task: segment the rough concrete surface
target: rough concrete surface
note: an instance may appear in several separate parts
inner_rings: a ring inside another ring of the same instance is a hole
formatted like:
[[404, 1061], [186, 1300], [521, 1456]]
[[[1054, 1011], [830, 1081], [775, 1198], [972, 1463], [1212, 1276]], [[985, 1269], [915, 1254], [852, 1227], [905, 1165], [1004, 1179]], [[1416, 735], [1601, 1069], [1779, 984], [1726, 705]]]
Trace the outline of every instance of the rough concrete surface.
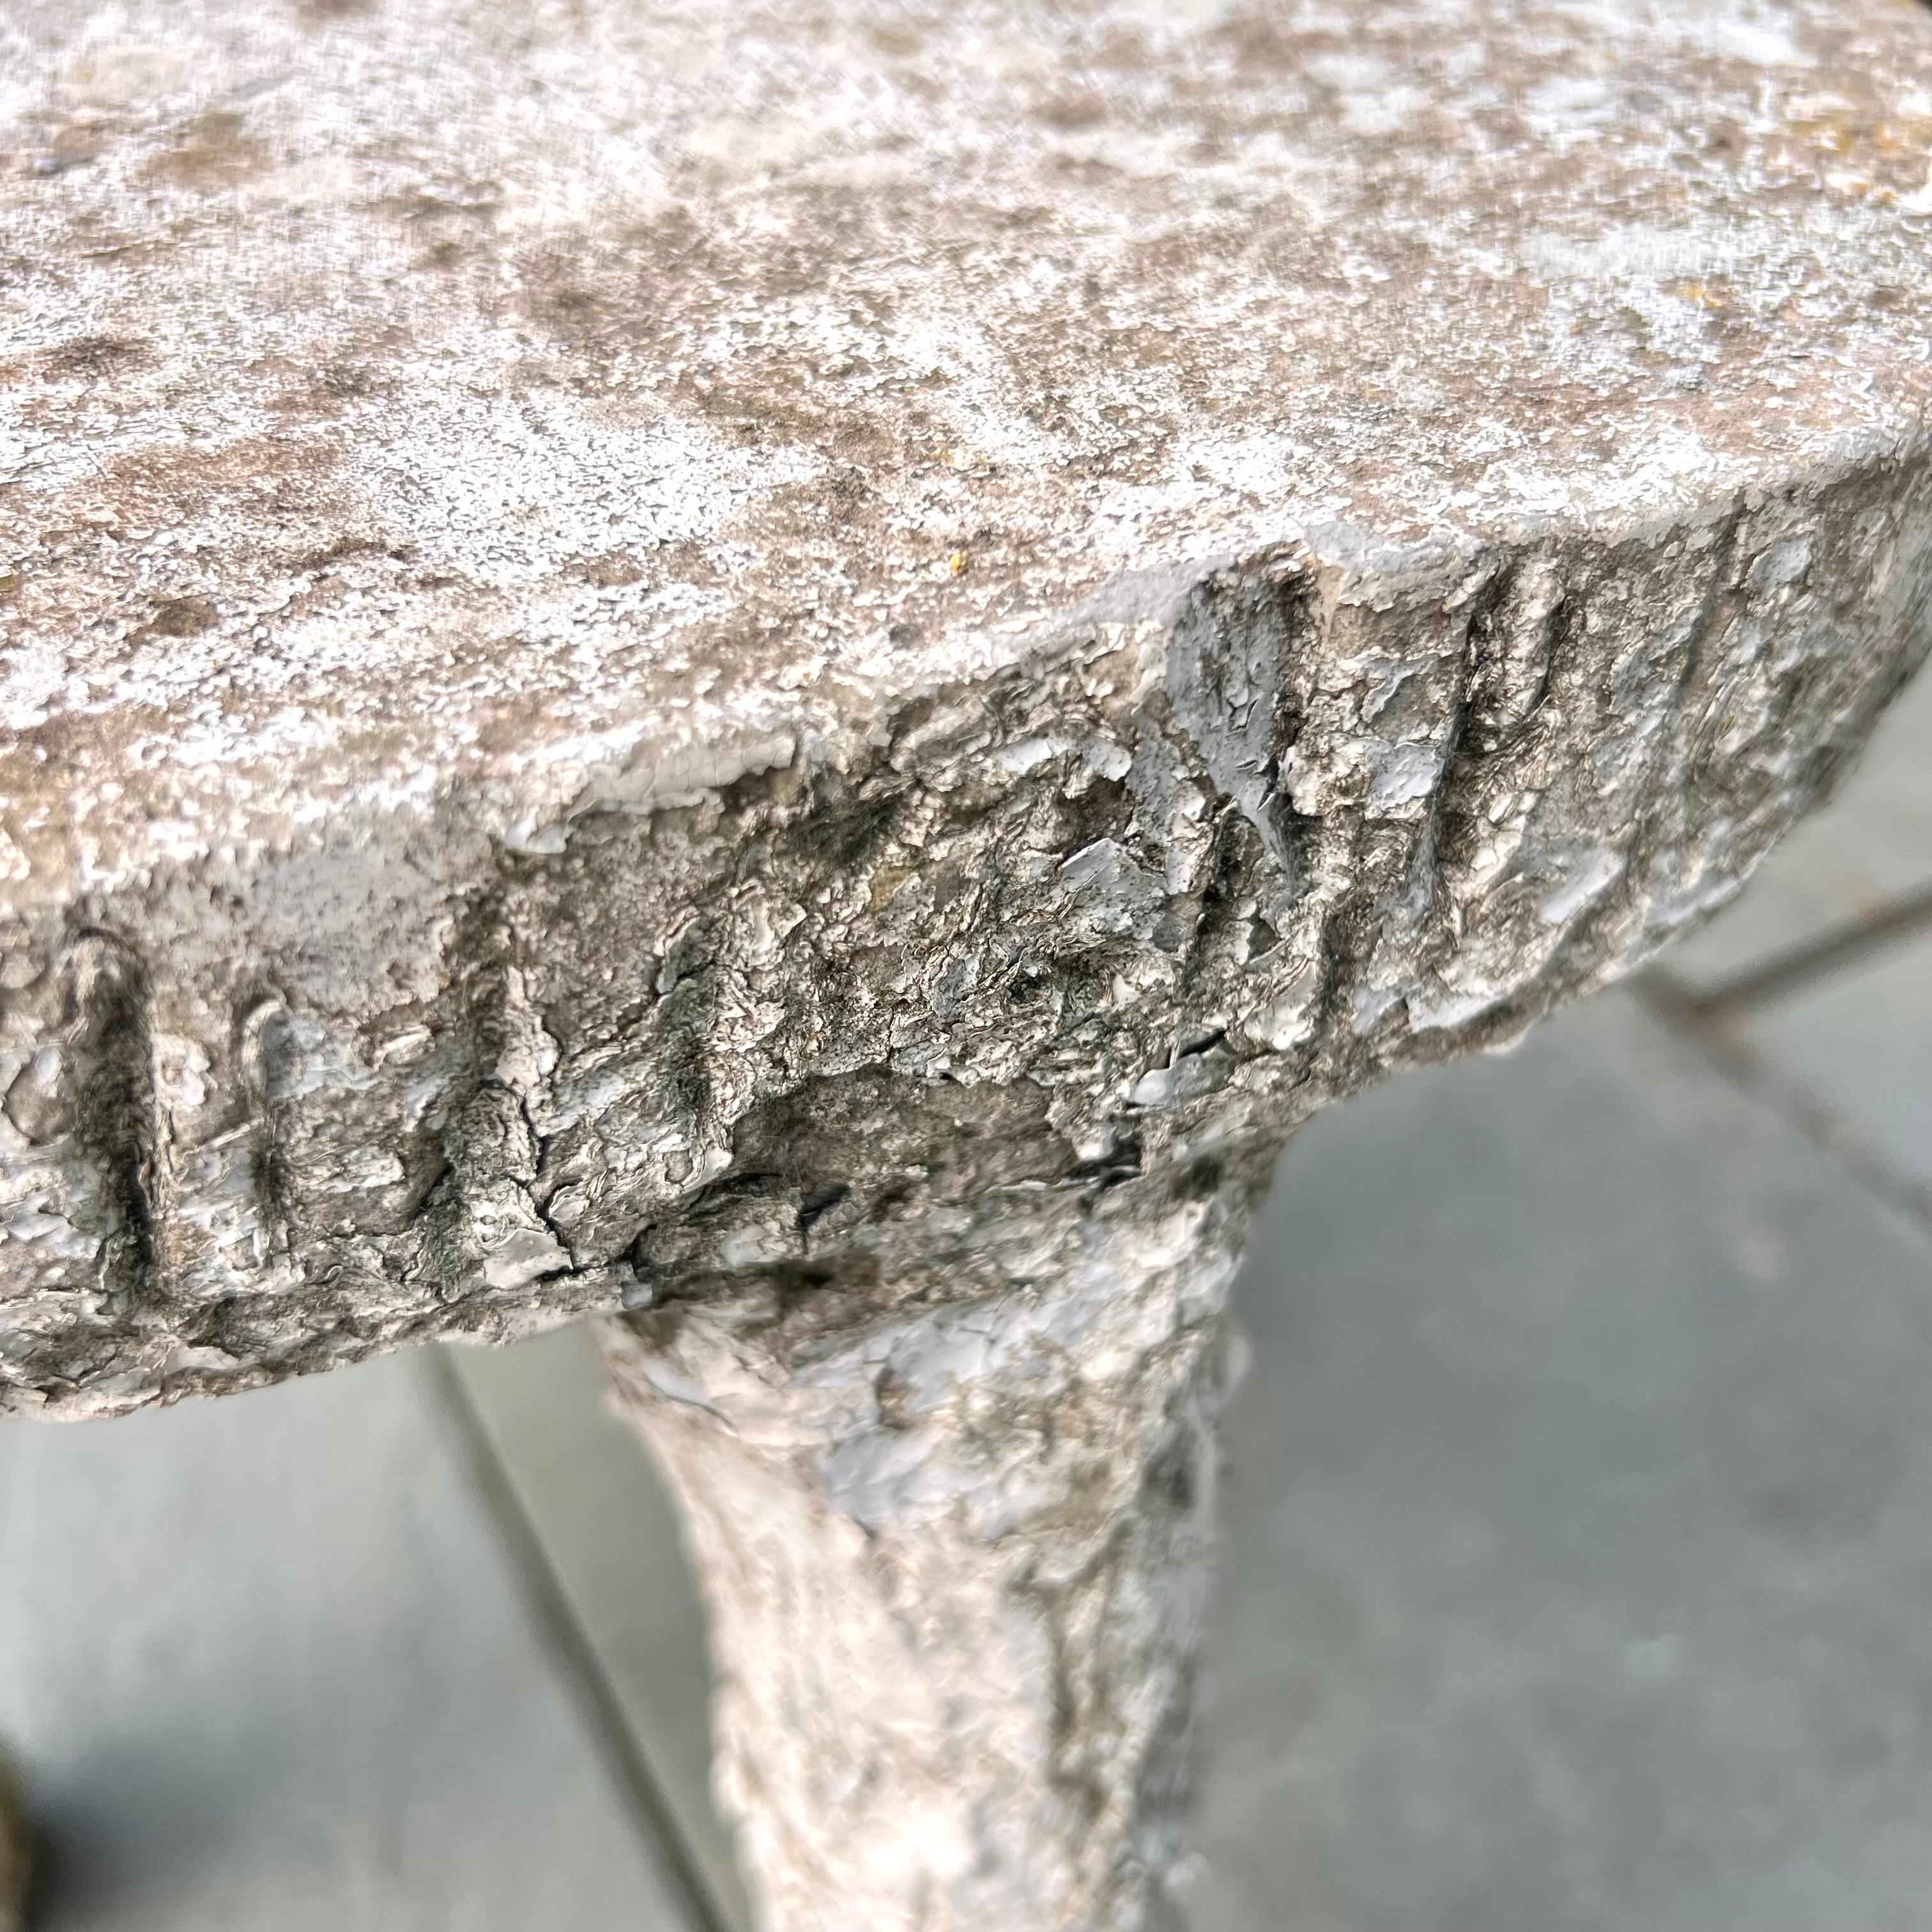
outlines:
[[862, 1262], [898, 1295], [1010, 1280], [990, 1223], [1154, 1212], [1208, 1158], [1250, 1174], [1294, 1118], [1390, 1063], [1496, 1039], [1699, 915], [1828, 779], [1924, 644], [1932, 30], [1916, 9], [1852, 0], [1828, 6], [1379, 7], [1349, 21], [1314, 10], [628, 8], [15, 8], [4, 26], [9, 138], [4, 828], [4, 1399], [88, 1413], [315, 1366], [444, 1328], [494, 1334], [544, 1316]]
[[[496, 1338], [590, 1309], [633, 1312], [612, 1342], [644, 1421], [670, 1451], [718, 1595], [739, 1809], [782, 1923], [903, 1924], [1147, 1923], [1172, 1845], [1220, 1307], [1249, 1208], [1293, 1126], [1391, 1066], [1498, 1043], [1696, 921], [1837, 775], [1931, 640], [1932, 22], [1898, 0], [1641, 4], [847, 8], [152, 4], [5, 13], [7, 401], [0, 810], [0, 1402], [80, 1416], [277, 1378], [441, 1331]], [[790, 1631], [878, 1629], [872, 1710], [809, 1658], [770, 1662], [772, 1619]]]

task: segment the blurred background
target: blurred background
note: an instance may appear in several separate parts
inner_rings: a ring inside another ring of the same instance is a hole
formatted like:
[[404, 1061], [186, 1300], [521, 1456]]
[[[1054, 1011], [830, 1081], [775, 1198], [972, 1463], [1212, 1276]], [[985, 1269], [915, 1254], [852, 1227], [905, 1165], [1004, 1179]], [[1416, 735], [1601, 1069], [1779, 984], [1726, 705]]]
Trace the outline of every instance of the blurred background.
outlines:
[[[1228, 1419], [1226, 1540], [1190, 1909], [1197, 1932], [1904, 1932], [1932, 1928], [1932, 676], [1902, 698], [1860, 771], [1715, 924], [1644, 978], [1556, 1020], [1514, 1055], [1410, 1076], [1320, 1118], [1292, 1145], [1238, 1295], [1254, 1363]], [[575, 1330], [497, 1352], [431, 1349], [259, 1394], [88, 1427], [0, 1425], [0, 1736], [20, 1760], [49, 1857], [38, 1922], [50, 1932], [402, 1931], [744, 1932], [744, 1900], [706, 1794], [704, 1634], [668, 1503], [643, 1451], [604, 1412], [595, 1349]]]

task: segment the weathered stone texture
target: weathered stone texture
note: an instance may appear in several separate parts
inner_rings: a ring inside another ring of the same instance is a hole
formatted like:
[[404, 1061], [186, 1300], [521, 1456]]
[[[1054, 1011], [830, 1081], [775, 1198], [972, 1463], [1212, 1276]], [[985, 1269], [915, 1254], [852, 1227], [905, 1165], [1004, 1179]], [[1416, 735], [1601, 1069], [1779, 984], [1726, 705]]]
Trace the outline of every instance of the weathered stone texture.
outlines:
[[1836, 776], [1932, 639], [1932, 20], [1896, 0], [1399, 0], [1344, 9], [1221, 0], [655, 4], [0, 4], [0, 1409], [84, 1416], [274, 1378], [441, 1333], [490, 1338], [601, 1310], [627, 1404], [680, 1484], [718, 1619], [726, 1783], [775, 1926], [1139, 1932], [1167, 1907], [1222, 1361], [1215, 1316], [1274, 1152], [1310, 1111], [1400, 1064], [1496, 1044], [1700, 919]]
[[578, 1311], [841, 1285], [874, 1311], [1032, 1283], [1080, 1214], [1156, 1219], [1208, 1168], [1252, 1176], [1306, 1112], [1400, 1060], [1496, 1042], [1699, 916], [1827, 784], [1926, 643], [1932, 51], [1924, 18], [1878, 0], [1779, 7], [1382, 6], [1341, 24], [1311, 9], [860, 8], [821, 20], [755, 7], [261, 10], [207, 3], [8, 16], [8, 409], [0, 836], [0, 1403], [86, 1414], [274, 1377], [448, 1330], [493, 1336]]
[[1307, 1110], [1399, 1060], [1506, 1039], [1554, 1000], [1646, 952], [1718, 898], [1855, 745], [1922, 636], [1928, 493], [1918, 468], [1893, 464], [1642, 539], [1570, 542], [1339, 568], [1288, 551], [1162, 586], [1150, 617], [1125, 604], [1058, 625], [1022, 660], [913, 698], [871, 720], [875, 742], [799, 755], [676, 808], [580, 813], [552, 853], [488, 846], [448, 803], [395, 840], [292, 855], [220, 896], [196, 870], [25, 920], [8, 998], [10, 1371], [16, 1395], [92, 1406], [286, 1373], [448, 1328], [496, 1334], [541, 1316], [863, 1273], [877, 1303], [992, 1290], [1038, 1273], [1024, 1213], [1036, 1193], [1138, 1202], [1202, 1160], [1256, 1167]]
[[1226, 1374], [1219, 1316], [1246, 1219], [1241, 1189], [1210, 1186], [1153, 1216], [1080, 1217], [1066, 1203], [1034, 1258], [1053, 1270], [1030, 1292], [912, 1306], [814, 1344], [771, 1294], [686, 1305], [608, 1329], [620, 1395], [678, 1486], [712, 1605], [721, 1796], [770, 1925], [795, 1932], [845, 1928], [1130, 1927], [1163, 1908], [1181, 1841], [1197, 1640], [1210, 1569], [1216, 1466], [1213, 1427]]

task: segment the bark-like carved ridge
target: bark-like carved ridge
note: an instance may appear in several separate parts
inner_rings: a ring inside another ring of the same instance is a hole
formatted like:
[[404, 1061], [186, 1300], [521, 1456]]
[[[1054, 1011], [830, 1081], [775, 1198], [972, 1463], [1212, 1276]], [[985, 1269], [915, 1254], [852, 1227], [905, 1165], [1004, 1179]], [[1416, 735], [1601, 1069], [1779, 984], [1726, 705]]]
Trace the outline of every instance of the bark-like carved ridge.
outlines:
[[[171, 883], [189, 906], [169, 937], [138, 895], [92, 922], [128, 936], [88, 1045], [102, 1100], [86, 1132], [35, 1140], [37, 1056], [74, 1023], [52, 1012], [55, 940], [22, 930], [48, 968], [0, 1010], [1, 1229], [1, 1375], [14, 1402], [110, 1406], [291, 1373], [443, 1329], [493, 1334], [590, 1308], [777, 1294], [786, 1334], [823, 1334], [890, 1301], [1001, 1293], [1052, 1264], [1071, 1207], [1114, 1220], [1164, 1211], [1206, 1138], [1256, 1173], [1300, 1118], [1394, 1066], [1507, 1039], [1556, 1002], [1636, 962], [1712, 907], [1842, 765], [1928, 638], [1926, 466], [1881, 462], [1821, 485], [1615, 540], [1576, 534], [1340, 565], [1280, 550], [1205, 572], [1164, 612], [1052, 625], [1002, 668], [883, 708], [860, 730], [674, 809], [587, 808], [550, 850], [484, 850], [412, 832], [263, 872], [219, 904]], [[282, 939], [256, 914], [304, 864], [325, 868], [313, 929]], [[159, 1325], [77, 1296], [110, 1244]], [[113, 1172], [114, 1228], [89, 1219], [85, 1168]]]
[[170, 1287], [162, 1243], [169, 1210], [166, 1170], [167, 1129], [156, 1091], [150, 974], [134, 949], [109, 932], [83, 929], [64, 951], [58, 968], [62, 1013], [62, 1084], [74, 1142], [98, 1170], [111, 1222], [98, 1250], [102, 1285], [126, 1318], [140, 1323]]

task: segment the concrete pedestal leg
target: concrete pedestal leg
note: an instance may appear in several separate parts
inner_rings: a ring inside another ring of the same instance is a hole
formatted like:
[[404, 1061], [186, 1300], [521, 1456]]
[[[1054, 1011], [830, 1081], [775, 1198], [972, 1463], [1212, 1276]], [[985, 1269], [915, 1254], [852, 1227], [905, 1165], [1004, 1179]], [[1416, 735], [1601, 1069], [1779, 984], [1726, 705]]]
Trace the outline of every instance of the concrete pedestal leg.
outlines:
[[[622, 1406], [659, 1454], [681, 1497], [714, 1620], [720, 1789], [770, 1932], [1132, 1932], [1172, 1922], [1167, 1897], [1186, 1790], [1192, 1684], [1212, 1538], [1214, 1418], [1228, 1372], [1221, 1317], [1246, 1212], [1232, 1196], [1080, 1227], [1058, 1276], [985, 1299], [818, 1325], [771, 1300], [675, 1305], [606, 1328]], [[847, 1299], [837, 1283], [814, 1292], [830, 1305]]]

